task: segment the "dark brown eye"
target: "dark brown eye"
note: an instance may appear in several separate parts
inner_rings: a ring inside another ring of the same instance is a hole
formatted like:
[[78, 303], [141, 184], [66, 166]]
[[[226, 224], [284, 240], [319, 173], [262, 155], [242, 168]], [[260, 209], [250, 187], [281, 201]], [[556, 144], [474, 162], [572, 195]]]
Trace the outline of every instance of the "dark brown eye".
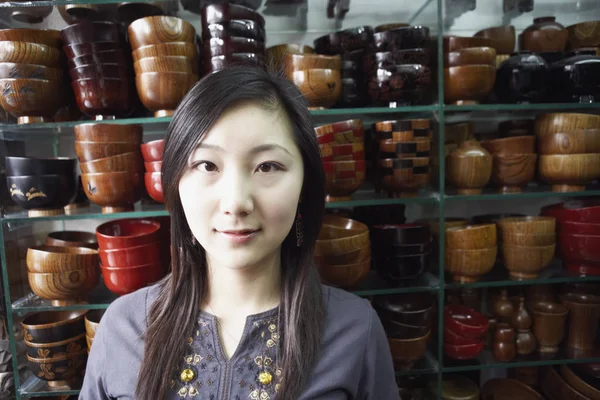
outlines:
[[265, 173], [271, 172], [274, 167], [271, 163], [264, 163], [260, 165], [259, 164], [258, 171]]
[[210, 162], [202, 162], [198, 164], [196, 168], [202, 171], [207, 172], [215, 172], [217, 169], [216, 165], [214, 163]]

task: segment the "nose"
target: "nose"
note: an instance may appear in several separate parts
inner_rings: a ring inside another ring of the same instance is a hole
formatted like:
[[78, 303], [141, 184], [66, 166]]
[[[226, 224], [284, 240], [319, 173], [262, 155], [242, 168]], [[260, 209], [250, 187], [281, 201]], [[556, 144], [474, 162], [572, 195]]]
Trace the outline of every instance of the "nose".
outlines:
[[241, 215], [249, 215], [253, 210], [254, 206], [251, 180], [249, 176], [245, 176], [242, 172], [230, 171], [230, 173], [224, 175], [221, 182], [220, 189], [221, 194], [220, 203], [220, 210], [222, 213], [236, 216]]

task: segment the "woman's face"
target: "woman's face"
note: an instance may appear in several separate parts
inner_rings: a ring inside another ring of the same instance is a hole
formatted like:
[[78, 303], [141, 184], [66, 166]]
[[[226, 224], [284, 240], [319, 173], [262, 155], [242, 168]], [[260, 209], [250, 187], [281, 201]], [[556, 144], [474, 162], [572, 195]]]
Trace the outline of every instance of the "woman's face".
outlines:
[[279, 256], [280, 246], [292, 227], [295, 219], [304, 176], [302, 155], [294, 141], [291, 125], [282, 111], [269, 111], [250, 103], [244, 103], [225, 112], [204, 138], [189, 158], [187, 168], [179, 183], [180, 196], [187, 221], [194, 236], [206, 251], [210, 266], [242, 269], [270, 261]]

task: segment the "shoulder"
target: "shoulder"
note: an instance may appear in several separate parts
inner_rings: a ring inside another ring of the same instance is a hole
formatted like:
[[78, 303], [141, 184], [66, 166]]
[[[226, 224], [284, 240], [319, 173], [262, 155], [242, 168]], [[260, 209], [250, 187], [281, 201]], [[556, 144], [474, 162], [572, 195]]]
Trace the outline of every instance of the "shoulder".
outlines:
[[346, 330], [351, 330], [353, 336], [364, 339], [369, 335], [372, 323], [374, 318], [378, 318], [369, 301], [346, 291], [325, 285], [322, 285], [322, 289], [326, 313], [325, 331], [327, 336], [333, 334], [337, 335]]

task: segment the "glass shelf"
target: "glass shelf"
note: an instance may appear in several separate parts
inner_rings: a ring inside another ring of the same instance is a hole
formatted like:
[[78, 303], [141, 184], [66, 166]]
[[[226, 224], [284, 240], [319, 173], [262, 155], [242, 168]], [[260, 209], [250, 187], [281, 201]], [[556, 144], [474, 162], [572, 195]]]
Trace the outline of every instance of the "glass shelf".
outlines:
[[44, 397], [64, 395], [78, 395], [80, 391], [79, 387], [75, 388], [69, 387], [61, 387], [51, 388], [46, 382], [39, 379], [32, 375], [30, 375], [25, 381], [21, 383], [21, 387], [19, 391], [21, 398], [28, 397]]
[[444, 105], [443, 108], [445, 112], [453, 113], [456, 112], [522, 112], [539, 111], [562, 110], [600, 110], [600, 103], [533, 103], [531, 104], [492, 104], [458, 105]]
[[391, 287], [384, 281], [373, 271], [371, 271], [365, 280], [356, 288], [351, 292], [359, 296], [365, 296], [382, 295], [406, 293], [427, 292], [436, 292], [439, 288], [439, 279], [431, 273], [426, 273], [419, 278], [416, 282], [411, 282], [410, 286], [396, 287]]
[[594, 362], [595, 363], [600, 362], [600, 354], [590, 352], [577, 354], [575, 351], [563, 348], [554, 354], [540, 353], [536, 352], [527, 356], [518, 356], [509, 362], [501, 362], [496, 360], [491, 350], [485, 349], [476, 359], [464, 361], [460, 361], [444, 358], [444, 366], [441, 373], [475, 371], [477, 370], [499, 368], [500, 369], [522, 367], [531, 367]]
[[[483, 277], [480, 281], [471, 283], [445, 283], [445, 289], [473, 288], [494, 287], [523, 286], [546, 284], [572, 283], [589, 282], [600, 282], [600, 276], [583, 276], [570, 274], [562, 268], [560, 260], [554, 260], [552, 264], [546, 269], [540, 273], [536, 279], [518, 280], [514, 280], [510, 279], [508, 272], [503, 265], [497, 264], [491, 272]], [[450, 275], [447, 280], [451, 280]]]
[[408, 371], [396, 371], [396, 377], [415, 375], [423, 375], [434, 374], [438, 373], [439, 365], [436, 359], [428, 349], [424, 356], [416, 362], [414, 366]]
[[[554, 198], [577, 197], [581, 197], [600, 196], [600, 187], [598, 184], [588, 185], [589, 190], [578, 192], [555, 192], [551, 191], [551, 186], [548, 186], [536, 184], [530, 184], [523, 192], [515, 193], [498, 193], [494, 188], [485, 189], [480, 195], [465, 195], [451, 194], [454, 192], [446, 193], [443, 198], [448, 201], [454, 201], [473, 200], [477, 201], [494, 200], [525, 199], [533, 199], [537, 198], [541, 199]], [[454, 189], [449, 188], [449, 191]]]

